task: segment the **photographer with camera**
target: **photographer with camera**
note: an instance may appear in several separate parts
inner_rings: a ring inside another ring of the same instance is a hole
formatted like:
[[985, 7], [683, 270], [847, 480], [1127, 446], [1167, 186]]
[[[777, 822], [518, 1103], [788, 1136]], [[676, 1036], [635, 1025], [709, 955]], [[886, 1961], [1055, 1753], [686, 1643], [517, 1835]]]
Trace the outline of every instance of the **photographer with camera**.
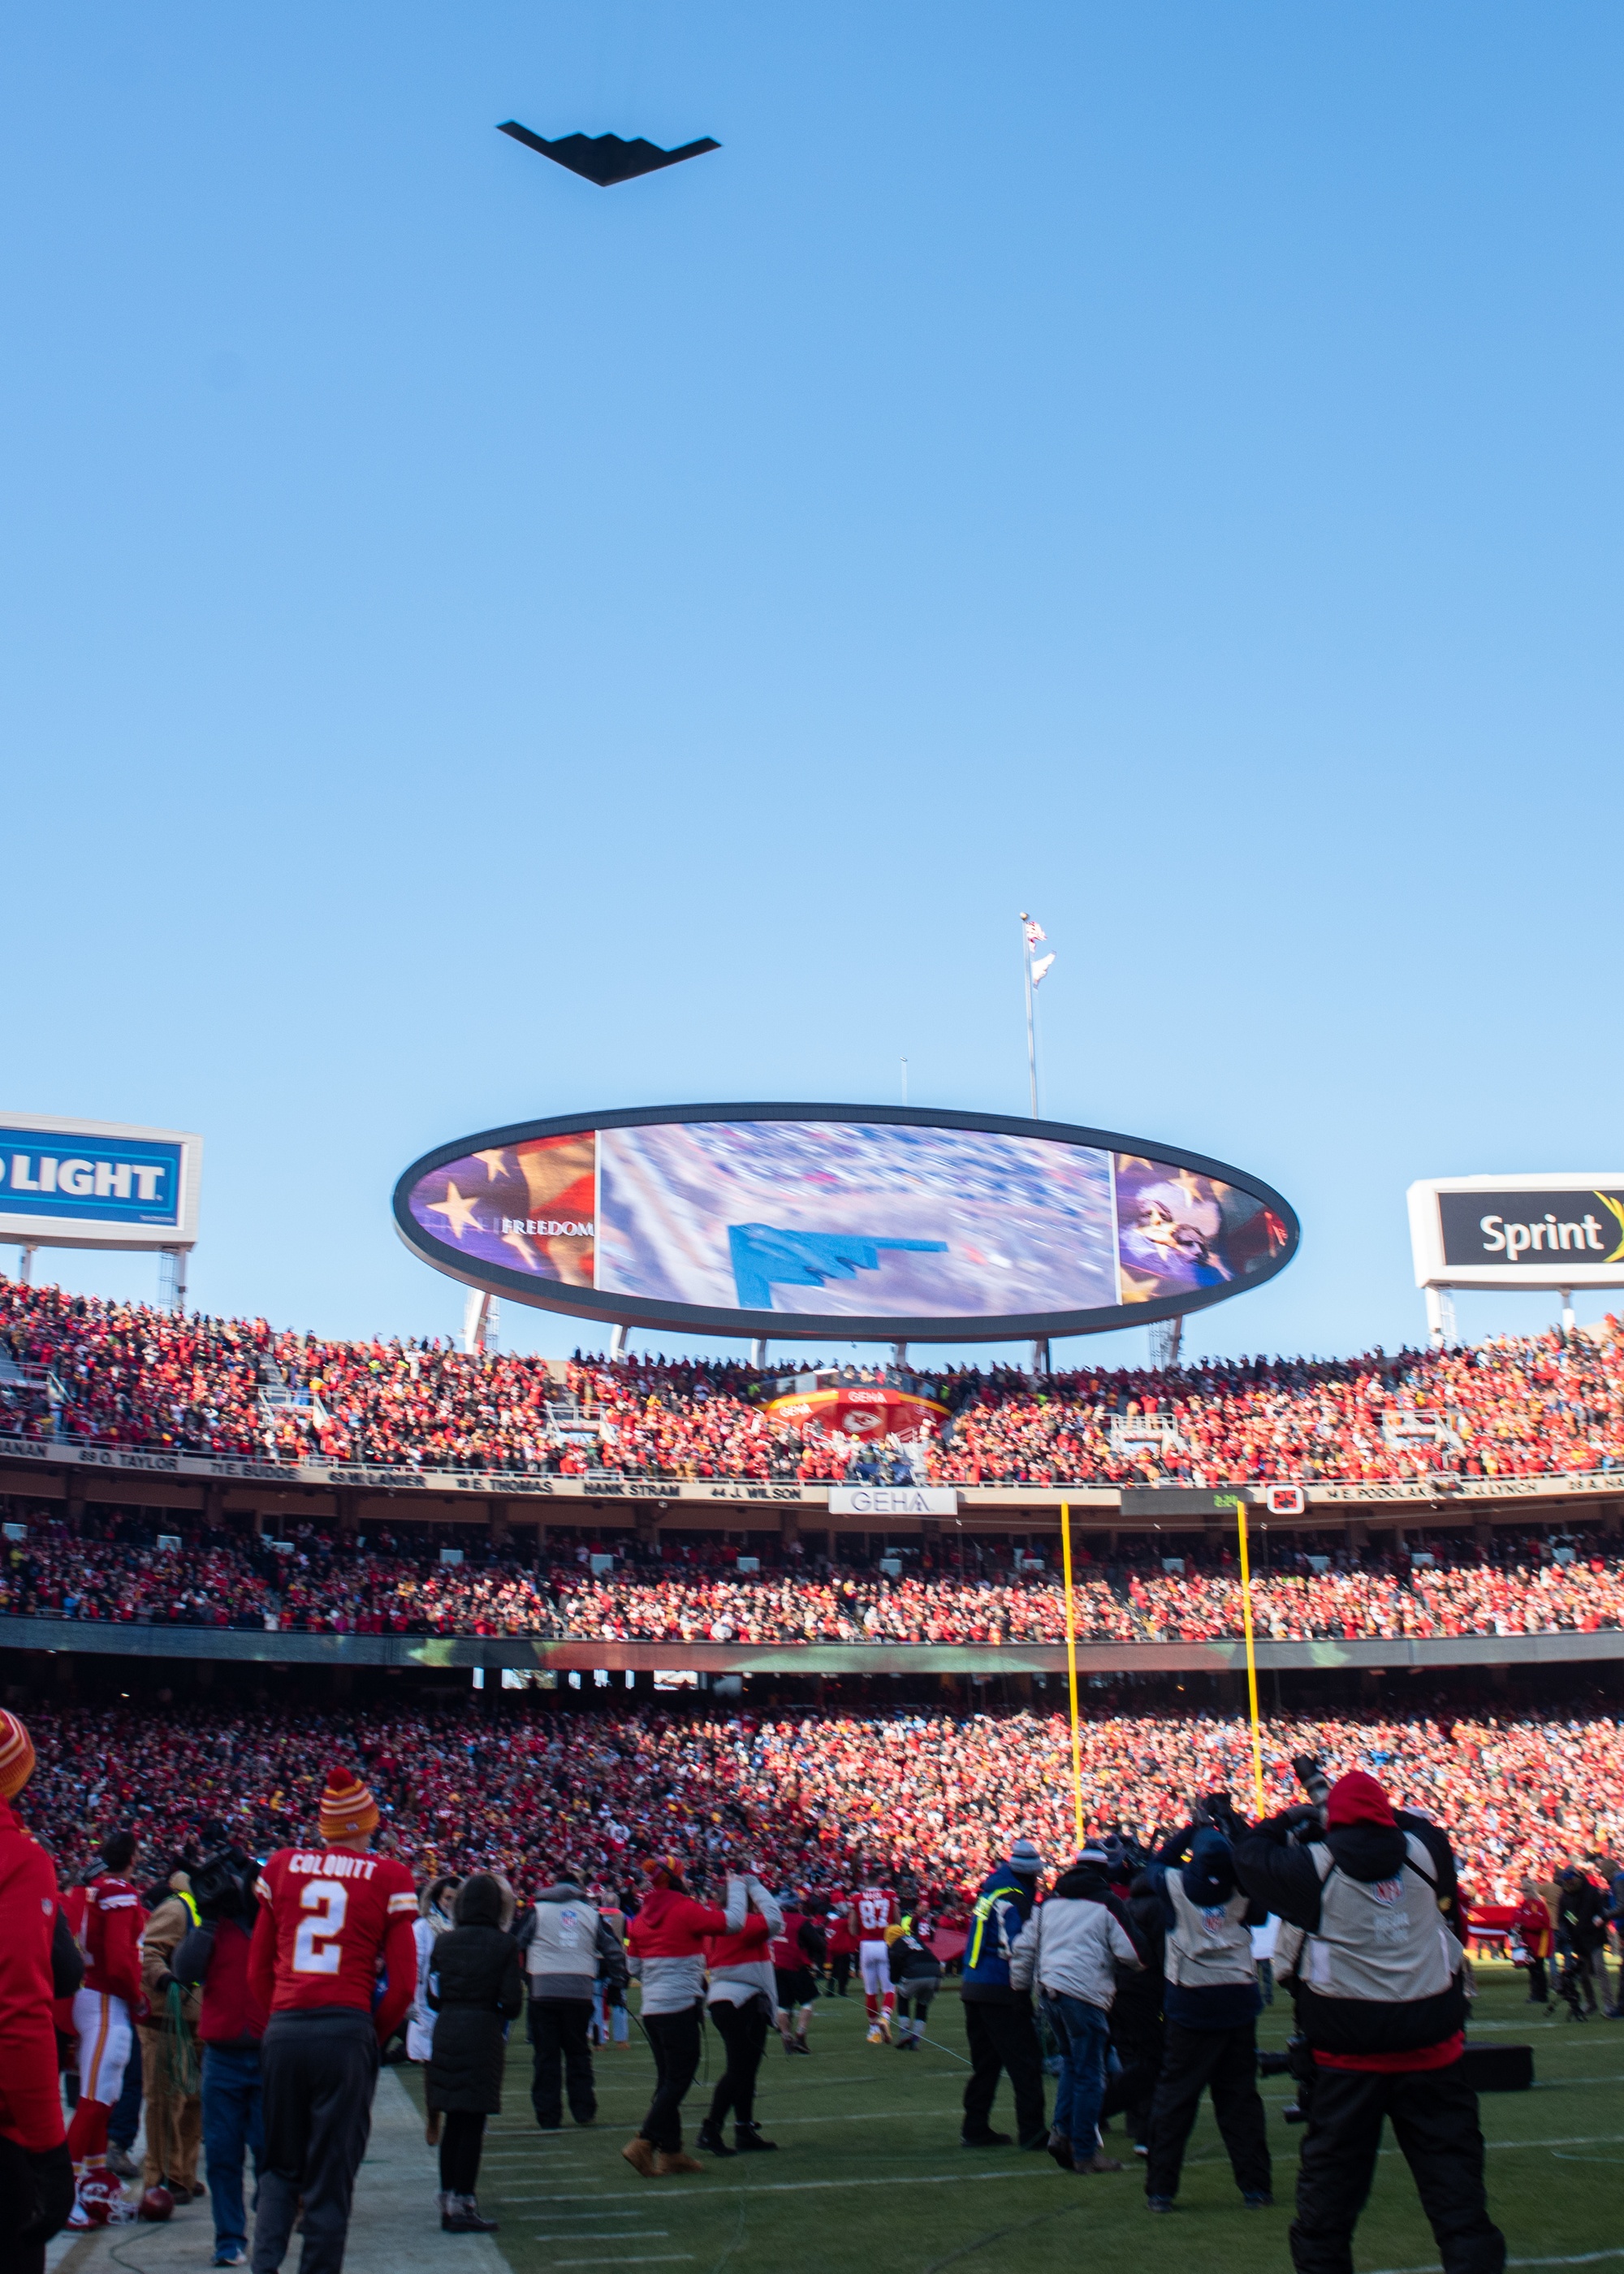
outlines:
[[1264, 2107], [1257, 2088], [1256, 2022], [1261, 2007], [1250, 1930], [1267, 1916], [1267, 1904], [1254, 1904], [1238, 1881], [1227, 1827], [1236, 1821], [1227, 1796], [1219, 1794], [1197, 1803], [1190, 1824], [1168, 1844], [1149, 1873], [1151, 1890], [1161, 1901], [1165, 1930], [1162, 2063], [1151, 2108], [1147, 2142], [1146, 2200], [1152, 2211], [1169, 2211], [1177, 2190], [1184, 2153], [1204, 2089], [1211, 2091], [1214, 2112], [1244, 2202], [1250, 2210], [1272, 2206], [1272, 2174]]
[[207, 1856], [192, 1877], [191, 1894], [199, 1917], [172, 1954], [171, 1972], [183, 1989], [201, 1989], [198, 2031], [202, 2045], [200, 2084], [202, 2137], [214, 2231], [213, 2265], [241, 2267], [248, 2257], [244, 2163], [252, 2154], [257, 2185], [263, 2150], [260, 2045], [268, 2015], [249, 1981], [249, 1961], [257, 1909], [258, 1863], [234, 1845]]
[[1304, 1937], [1293, 1965], [1297, 2021], [1314, 2067], [1289, 2243], [1297, 2274], [1352, 2274], [1351, 2236], [1371, 2187], [1384, 2119], [1390, 2119], [1439, 2246], [1445, 2274], [1502, 2274], [1507, 2245], [1487, 2214], [1477, 2095], [1461, 2073], [1466, 2002], [1463, 1949], [1453, 1929], [1457, 1915], [1455, 1860], [1447, 1836], [1423, 1817], [1395, 1810], [1375, 1779], [1357, 1770], [1327, 1785], [1315, 1761], [1295, 1764], [1312, 1799], [1252, 1827], [1231, 1823], [1237, 1873], [1243, 1888]]

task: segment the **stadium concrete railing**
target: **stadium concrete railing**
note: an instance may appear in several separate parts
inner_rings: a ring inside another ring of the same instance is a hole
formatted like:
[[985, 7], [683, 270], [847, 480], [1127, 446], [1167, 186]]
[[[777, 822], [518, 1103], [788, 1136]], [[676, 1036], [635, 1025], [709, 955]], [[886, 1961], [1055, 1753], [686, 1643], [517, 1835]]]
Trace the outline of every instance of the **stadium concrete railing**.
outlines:
[[[687, 1671], [710, 1675], [887, 1675], [907, 1674], [1064, 1676], [1067, 1657], [1063, 1645], [877, 1645], [635, 1642], [511, 1637], [332, 1634], [24, 1616], [0, 1616], [0, 1650], [314, 1667], [518, 1670], [541, 1674]], [[1264, 1671], [1442, 1670], [1453, 1667], [1566, 1666], [1624, 1658], [1624, 1630], [1517, 1636], [1465, 1635], [1454, 1638], [1259, 1642], [1256, 1660]], [[1079, 1674], [1231, 1674], [1244, 1671], [1244, 1645], [1229, 1638], [1207, 1642], [1154, 1642], [1079, 1645]]]
[[[991, 1483], [959, 1487], [868, 1486], [718, 1479], [688, 1480], [305, 1462], [296, 1464], [75, 1442], [0, 1435], [0, 1494], [160, 1507], [209, 1517], [219, 1512], [473, 1522], [542, 1520], [555, 1507], [560, 1521], [588, 1529], [642, 1525], [673, 1511], [678, 1525], [711, 1512], [712, 1523], [738, 1531], [754, 1513], [793, 1525], [801, 1513], [814, 1524], [908, 1532], [944, 1520], [1051, 1528], [1067, 1502], [1079, 1528], [1203, 1529], [1229, 1519], [1238, 1491], [1264, 1519], [1312, 1527], [1387, 1516], [1397, 1523], [1524, 1523], [1554, 1512], [1599, 1518], [1609, 1531], [1624, 1523], [1624, 1470], [1488, 1478], [1440, 1472], [1421, 1478], [1348, 1482], [1318, 1480], [1214, 1486]], [[1302, 1511], [1271, 1507], [1272, 1497], [1301, 1491]]]

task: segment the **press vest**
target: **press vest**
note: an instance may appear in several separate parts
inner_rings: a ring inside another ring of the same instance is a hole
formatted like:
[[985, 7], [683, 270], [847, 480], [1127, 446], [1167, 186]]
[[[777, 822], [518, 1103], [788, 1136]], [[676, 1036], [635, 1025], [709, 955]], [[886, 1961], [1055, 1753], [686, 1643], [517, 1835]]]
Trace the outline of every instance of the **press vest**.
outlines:
[[1404, 2005], [1446, 1992], [1462, 1962], [1463, 1952], [1439, 1910], [1431, 1854], [1414, 1834], [1406, 1836], [1406, 1859], [1396, 1878], [1367, 1883], [1350, 1877], [1336, 1865], [1328, 1848], [1317, 1843], [1310, 1851], [1322, 1882], [1320, 1927], [1305, 1942], [1298, 1969], [1299, 1978], [1321, 1997]]
[[590, 1997], [598, 1972], [597, 1937], [599, 1916], [595, 1907], [580, 1899], [539, 1901], [534, 1905], [536, 1926], [527, 1954], [527, 1968], [532, 1977], [571, 1976], [582, 1978], [582, 1997]]
[[1175, 1923], [1166, 1936], [1164, 1969], [1169, 1982], [1192, 1990], [1255, 1984], [1256, 1975], [1250, 1931], [1243, 1923], [1250, 1899], [1238, 1889], [1222, 1907], [1198, 1907], [1185, 1893], [1180, 1871], [1169, 1869], [1164, 1882], [1175, 1912]]

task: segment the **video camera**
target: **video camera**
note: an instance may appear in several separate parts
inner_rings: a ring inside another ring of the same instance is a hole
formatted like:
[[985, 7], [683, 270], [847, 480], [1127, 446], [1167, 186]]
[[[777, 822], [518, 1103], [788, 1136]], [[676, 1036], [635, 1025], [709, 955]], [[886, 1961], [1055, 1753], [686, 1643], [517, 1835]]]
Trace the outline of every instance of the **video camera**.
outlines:
[[1292, 1768], [1309, 1799], [1284, 1811], [1291, 1839], [1300, 1844], [1312, 1844], [1322, 1836], [1324, 1828], [1323, 1808], [1330, 1790], [1330, 1782], [1318, 1757], [1304, 1755], [1293, 1757]]
[[1321, 1807], [1328, 1797], [1332, 1786], [1318, 1757], [1304, 1755], [1293, 1757], [1293, 1770], [1313, 1805]]
[[191, 1876], [191, 1892], [200, 1918], [211, 1923], [231, 1917], [245, 1924], [252, 1919], [258, 1864], [239, 1849], [229, 1847], [207, 1856]]
[[1192, 1803], [1192, 1823], [1199, 1828], [1213, 1828], [1228, 1834], [1236, 1821], [1236, 1813], [1230, 1795], [1226, 1791], [1221, 1790], [1200, 1796]]

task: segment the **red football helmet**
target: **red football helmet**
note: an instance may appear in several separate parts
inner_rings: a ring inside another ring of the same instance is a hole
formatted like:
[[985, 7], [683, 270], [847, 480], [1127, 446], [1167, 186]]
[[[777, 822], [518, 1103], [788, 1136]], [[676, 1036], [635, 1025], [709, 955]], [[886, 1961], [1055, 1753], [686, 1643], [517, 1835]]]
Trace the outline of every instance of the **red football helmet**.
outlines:
[[138, 2208], [138, 2217], [144, 2221], [160, 2222], [169, 2220], [175, 2208], [175, 2199], [168, 2188], [161, 2185], [155, 2185], [145, 2190]]

